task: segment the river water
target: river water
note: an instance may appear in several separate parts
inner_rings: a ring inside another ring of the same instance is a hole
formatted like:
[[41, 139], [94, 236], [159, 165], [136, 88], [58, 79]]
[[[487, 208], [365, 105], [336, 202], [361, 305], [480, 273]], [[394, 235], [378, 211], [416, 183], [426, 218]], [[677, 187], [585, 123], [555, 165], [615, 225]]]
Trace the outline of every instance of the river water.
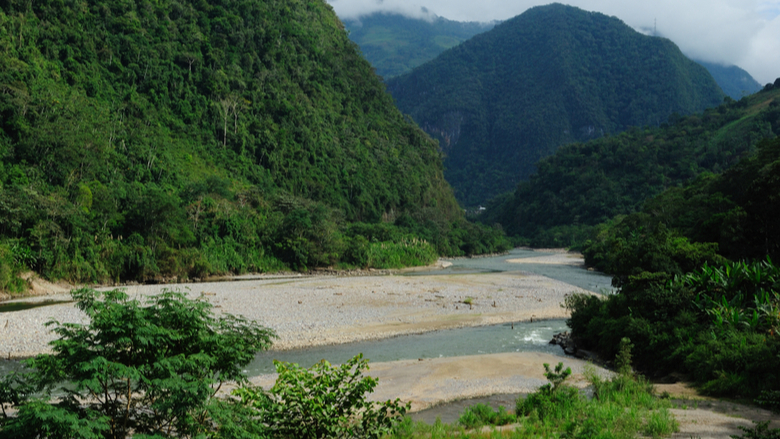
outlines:
[[[297, 363], [304, 367], [309, 367], [323, 358], [333, 364], [340, 364], [361, 353], [372, 362], [382, 362], [409, 359], [447, 357], [509, 352], [532, 351], [563, 355], [560, 347], [547, 344], [554, 334], [568, 330], [564, 320], [549, 320], [438, 331], [417, 335], [401, 336], [383, 340], [282, 351], [261, 352], [246, 368], [246, 373], [250, 376], [274, 372], [273, 360]], [[530, 263], [507, 263], [508, 259], [534, 258], [552, 254], [516, 248], [507, 255], [482, 258], [460, 258], [451, 261], [453, 265], [445, 269], [406, 274], [410, 276], [421, 276], [491, 272], [524, 272], [546, 276], [593, 292], [604, 293], [612, 290], [610, 277], [573, 265], [561, 265]], [[12, 370], [19, 370], [20, 365], [17, 361], [0, 361], [0, 376]]]
[[[306, 368], [323, 359], [333, 364], [340, 364], [360, 353], [372, 362], [383, 362], [410, 359], [463, 356], [484, 354], [529, 351], [563, 355], [562, 348], [548, 344], [554, 334], [569, 330], [563, 319], [465, 328], [432, 332], [423, 334], [402, 336], [383, 340], [283, 351], [260, 352], [246, 370], [250, 376], [274, 372], [273, 360], [296, 363]], [[508, 263], [508, 259], [521, 259], [534, 258], [553, 254], [525, 249], [515, 249], [507, 255], [479, 258], [460, 258], [451, 260], [452, 266], [439, 270], [408, 273], [407, 276], [426, 276], [448, 274], [452, 275], [489, 272], [524, 272], [546, 276], [597, 293], [612, 292], [611, 277], [576, 266], [533, 263]]]

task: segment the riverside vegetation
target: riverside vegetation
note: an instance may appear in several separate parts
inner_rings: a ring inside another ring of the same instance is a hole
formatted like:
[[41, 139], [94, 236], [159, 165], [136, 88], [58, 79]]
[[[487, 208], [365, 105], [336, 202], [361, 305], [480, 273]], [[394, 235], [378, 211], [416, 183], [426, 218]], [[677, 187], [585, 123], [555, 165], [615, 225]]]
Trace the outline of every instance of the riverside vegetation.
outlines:
[[[616, 376], [608, 380], [603, 379], [592, 370], [586, 371], [586, 378], [593, 387], [594, 397], [590, 399], [582, 395], [578, 389], [566, 385], [565, 380], [572, 374], [570, 369], [564, 369], [561, 362], [554, 369], [544, 363], [546, 377], [551, 382], [525, 398], [518, 398], [514, 414], [509, 414], [501, 406], [497, 412], [488, 406], [478, 405], [468, 408], [461, 416], [457, 425], [413, 423], [407, 418], [396, 427], [392, 437], [401, 439], [424, 438], [523, 438], [546, 437], [589, 438], [595, 437], [614, 438], [634, 438], [640, 434], [645, 437], [661, 437], [670, 435], [678, 429], [677, 423], [667, 409], [673, 406], [668, 400], [660, 399], [653, 394], [653, 386], [643, 378], [634, 374], [628, 364], [630, 360], [630, 343], [624, 339], [621, 350], [623, 362]], [[511, 425], [511, 429], [482, 431], [484, 427], [493, 427]]]
[[[780, 137], [779, 87], [770, 83], [762, 92], [656, 129], [632, 130], [618, 136], [562, 148], [555, 156], [541, 162], [539, 175], [520, 185], [514, 195], [503, 201], [517, 217], [509, 217], [519, 227], [539, 231], [539, 241], [578, 243], [587, 264], [613, 275], [617, 293], [606, 297], [571, 296], [566, 305], [572, 314], [568, 323], [579, 345], [612, 359], [622, 337], [629, 337], [635, 344], [635, 367], [658, 379], [676, 373], [693, 381], [706, 394], [750, 399], [777, 411], [780, 406], [780, 326], [780, 278], [776, 262], [780, 256], [780, 236], [776, 226], [780, 205]], [[717, 174], [705, 172], [707, 168], [721, 171]]]
[[[336, 368], [322, 362], [308, 371], [293, 365], [275, 363], [280, 377], [269, 391], [248, 387], [243, 368], [253, 359], [256, 352], [269, 347], [275, 333], [255, 322], [224, 314], [216, 318], [207, 302], [190, 300], [180, 293], [168, 292], [150, 298], [143, 304], [130, 299], [122, 291], [98, 292], [80, 289], [72, 294], [78, 305], [90, 318], [88, 325], [51, 323], [60, 338], [52, 343], [54, 354], [43, 354], [26, 361], [29, 372], [0, 377], [0, 435], [5, 438], [75, 439], [166, 438], [380, 438], [389, 431], [395, 419], [409, 408], [397, 400], [371, 404], [365, 398], [377, 384], [376, 379], [362, 376], [368, 362], [359, 356]], [[218, 396], [218, 391], [229, 381], [239, 386], [234, 392], [235, 398]]]
[[21, 270], [33, 270], [46, 278], [80, 282], [143, 281], [336, 265], [351, 267], [394, 267], [429, 263], [438, 255], [457, 255], [499, 251], [506, 248], [501, 232], [466, 222], [442, 174], [441, 156], [434, 142], [398, 112], [368, 63], [362, 59], [330, 7], [322, 0], [211, 2], [166, 0], [159, 2], [96, 1], [85, 4], [70, 0], [31, 2], [11, 0], [0, 4], [0, 192], [0, 288], [16, 293], [27, 285], [17, 276]]
[[[224, 314], [216, 319], [208, 302], [188, 300], [184, 295], [170, 291], [150, 298], [143, 305], [119, 291], [100, 293], [86, 289], [72, 293], [80, 308], [90, 316], [88, 325], [51, 323], [60, 338], [52, 343], [53, 352], [26, 361], [30, 372], [5, 376], [0, 381], [0, 433], [6, 438], [139, 438], [156, 439], [180, 437], [201, 438], [315, 438], [452, 437], [456, 430], [451, 427], [415, 425], [402, 416], [409, 407], [398, 400], [372, 404], [365, 399], [378, 383], [372, 378], [363, 376], [368, 364], [360, 355], [336, 368], [323, 361], [307, 371], [293, 364], [275, 362], [279, 376], [270, 390], [249, 387], [242, 369], [253, 357], [256, 350], [268, 348], [275, 334], [254, 322]], [[595, 389], [592, 401], [564, 383], [572, 370], [544, 365], [550, 383], [528, 397], [517, 401], [516, 415], [479, 406], [468, 409], [459, 422], [471, 429], [487, 424], [520, 423], [511, 437], [535, 437], [563, 433], [574, 438], [604, 434], [614, 437], [634, 437], [638, 432], [654, 437], [670, 434], [677, 425], [665, 410], [669, 403], [652, 396], [652, 386], [631, 372], [628, 342], [621, 342], [619, 375], [606, 382], [593, 371], [585, 374]], [[233, 397], [220, 397], [217, 392], [229, 381], [238, 384]]]

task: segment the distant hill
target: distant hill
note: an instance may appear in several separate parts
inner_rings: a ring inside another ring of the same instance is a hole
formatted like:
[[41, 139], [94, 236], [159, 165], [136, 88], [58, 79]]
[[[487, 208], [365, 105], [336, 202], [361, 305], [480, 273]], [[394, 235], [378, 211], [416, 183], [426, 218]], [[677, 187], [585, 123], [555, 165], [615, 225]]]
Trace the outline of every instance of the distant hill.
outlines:
[[763, 86], [756, 81], [749, 73], [737, 66], [725, 66], [720, 64], [701, 61], [695, 61], [707, 69], [721, 88], [725, 94], [734, 99], [738, 100], [745, 96], [755, 93], [761, 90]]
[[365, 57], [374, 67], [379, 75], [387, 79], [405, 73], [437, 56], [443, 51], [459, 44], [475, 35], [492, 29], [495, 23], [463, 22], [452, 21], [441, 17], [433, 17], [429, 20], [412, 18], [390, 13], [376, 13], [357, 19], [344, 20], [344, 25], [348, 29], [350, 39], [358, 45]]
[[[538, 171], [530, 179], [519, 184], [515, 192], [493, 200], [479, 220], [489, 223], [499, 222], [509, 234], [525, 237], [534, 246], [570, 246], [591, 238], [595, 225], [610, 221], [613, 217], [639, 211], [647, 200], [670, 188], [680, 187], [706, 172], [719, 173], [730, 168], [755, 152], [757, 145], [780, 136], [780, 79], [777, 87], [769, 86], [759, 93], [686, 117], [677, 117], [659, 127], [633, 128], [618, 135], [563, 146], [553, 155], [539, 162]], [[721, 225], [735, 229], [713, 232], [706, 221], [722, 223], [725, 218], [716, 216], [730, 205], [719, 201], [715, 190], [713, 197], [689, 200], [687, 208], [674, 211], [651, 206], [644, 208], [655, 216], [679, 216], [676, 221], [683, 224], [691, 216], [705, 217], [702, 224], [685, 226], [694, 230], [687, 235], [724, 233], [735, 236], [741, 234], [736, 219], [731, 225], [727, 222]], [[744, 242], [722, 243], [722, 250], [737, 253], [734, 249], [746, 247]], [[737, 186], [726, 191], [733, 194], [744, 192], [749, 187]], [[698, 212], [708, 209], [714, 211], [712, 219]], [[666, 198], [670, 201], [680, 192], [669, 192]]]
[[0, 144], [0, 289], [21, 290], [24, 282], [8, 274], [31, 269], [47, 277], [87, 283], [200, 277], [213, 274], [350, 264], [361, 266], [424, 263], [438, 253], [480, 252], [479, 231], [466, 222], [443, 175], [441, 155], [435, 143], [397, 110], [380, 79], [357, 51], [331, 7], [322, 0], [239, 0], [225, 3], [175, 0], [121, 2], [64, 0], [55, 2], [6, 2], [0, 5]]
[[659, 125], [674, 113], [688, 114], [720, 104], [725, 96], [705, 68], [685, 57], [670, 40], [642, 35], [615, 18], [558, 4], [531, 9], [449, 50], [411, 72], [387, 81], [387, 85], [401, 111], [410, 115], [427, 132], [438, 139], [445, 154], [445, 176], [453, 187], [460, 202], [468, 206], [484, 202], [493, 196], [510, 190], [533, 173], [538, 160], [553, 153], [560, 145], [620, 132], [631, 126]]

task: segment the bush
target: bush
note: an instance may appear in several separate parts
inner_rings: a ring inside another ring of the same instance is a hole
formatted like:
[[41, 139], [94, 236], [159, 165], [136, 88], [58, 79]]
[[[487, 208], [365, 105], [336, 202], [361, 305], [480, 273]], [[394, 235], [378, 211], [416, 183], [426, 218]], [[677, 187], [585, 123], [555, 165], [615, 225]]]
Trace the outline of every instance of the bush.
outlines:
[[363, 371], [368, 369], [368, 362], [360, 354], [341, 366], [332, 367], [325, 359], [308, 370], [294, 364], [274, 361], [279, 377], [269, 392], [259, 388], [241, 388], [234, 392], [243, 402], [256, 410], [256, 415], [266, 427], [270, 438], [318, 439], [323, 438], [381, 438], [392, 431], [393, 423], [406, 413], [410, 405], [402, 405], [399, 400], [374, 403], [366, 400], [366, 394], [372, 392], [377, 384], [377, 379], [362, 376]]
[[[88, 325], [49, 323], [61, 338], [51, 343], [54, 354], [42, 354], [28, 361], [26, 365], [34, 371], [25, 376], [5, 379], [0, 384], [0, 404], [18, 406], [17, 415], [0, 420], [0, 434], [8, 438], [124, 438], [130, 435], [150, 435], [158, 438], [215, 433], [217, 426], [212, 414], [222, 413], [220, 418], [227, 421], [224, 408], [227, 403], [214, 398], [217, 391], [225, 381], [247, 382], [242, 368], [252, 360], [256, 352], [268, 348], [275, 333], [254, 323], [228, 314], [215, 319], [209, 303], [190, 300], [180, 293], [168, 291], [148, 299], [143, 305], [120, 291], [99, 292], [83, 289], [72, 293], [77, 306], [91, 318]], [[65, 395], [57, 400], [51, 400], [54, 389]], [[35, 398], [29, 397], [32, 387], [38, 392]]]
[[541, 421], [548, 418], [557, 419], [569, 419], [583, 401], [577, 389], [562, 384], [571, 374], [571, 368], [563, 369], [563, 362], [557, 365], [555, 369], [551, 370], [549, 364], [544, 363], [545, 375], [550, 382], [542, 387], [536, 392], [523, 399], [518, 399], [516, 409], [517, 415], [528, 415], [535, 411]]
[[511, 424], [517, 420], [515, 416], [507, 412], [503, 406], [499, 406], [498, 412], [488, 405], [480, 403], [466, 408], [459, 418], [458, 423], [468, 429], [473, 429], [488, 425], [498, 426]]
[[634, 362], [639, 368], [660, 375], [676, 371], [686, 374], [700, 385], [705, 392], [718, 395], [757, 397], [762, 390], [780, 390], [780, 383], [775, 372], [780, 365], [780, 338], [778, 334], [780, 327], [780, 273], [770, 260], [760, 262], [729, 262], [715, 266], [705, 265], [692, 272], [675, 276], [665, 272], [653, 273], [646, 272], [626, 277], [617, 293], [603, 298], [575, 295], [566, 298], [566, 306], [572, 312], [568, 322], [577, 341], [583, 348], [596, 350], [606, 358], [614, 357], [622, 337], [629, 337], [636, 347], [633, 357]]

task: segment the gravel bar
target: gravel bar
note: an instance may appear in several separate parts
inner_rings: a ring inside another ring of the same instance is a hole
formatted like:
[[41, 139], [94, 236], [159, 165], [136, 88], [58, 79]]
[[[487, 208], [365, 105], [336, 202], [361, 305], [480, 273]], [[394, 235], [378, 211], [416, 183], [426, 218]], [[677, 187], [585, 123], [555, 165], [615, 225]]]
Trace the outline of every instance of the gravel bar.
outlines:
[[[296, 277], [188, 284], [144, 285], [121, 287], [132, 297], [142, 301], [148, 295], [160, 294], [164, 289], [185, 292], [190, 298], [205, 300], [213, 305], [215, 313], [226, 313], [245, 316], [275, 330], [279, 337], [274, 344], [274, 349], [286, 349], [361, 341], [445, 329], [541, 319], [564, 318], [568, 313], [561, 306], [567, 294], [589, 292], [543, 276], [511, 272], [449, 275], [403, 276], [398, 275], [349, 277], [325, 276]], [[12, 358], [27, 357], [49, 351], [48, 343], [56, 337], [44, 324], [51, 320], [66, 323], [86, 323], [86, 316], [71, 303], [59, 304], [0, 314], [0, 356]], [[67, 293], [23, 300], [68, 300]]]

